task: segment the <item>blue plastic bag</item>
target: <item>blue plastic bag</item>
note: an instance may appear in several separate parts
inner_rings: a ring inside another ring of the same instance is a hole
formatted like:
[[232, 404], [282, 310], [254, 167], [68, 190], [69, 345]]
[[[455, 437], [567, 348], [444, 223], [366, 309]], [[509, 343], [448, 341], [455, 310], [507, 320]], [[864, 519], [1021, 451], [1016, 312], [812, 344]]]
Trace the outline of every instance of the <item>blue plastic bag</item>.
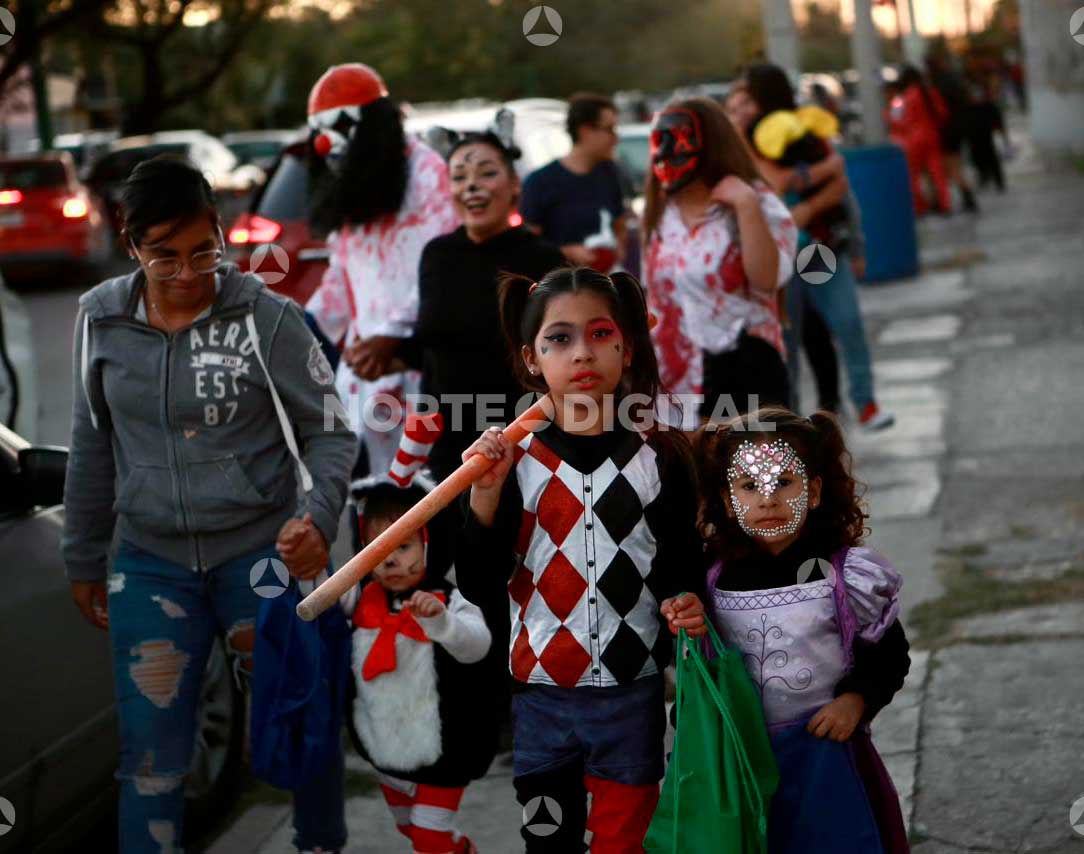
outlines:
[[295, 790], [325, 768], [335, 752], [341, 749], [341, 732], [350, 660], [350, 627], [338, 606], [329, 609], [313, 622], [304, 622], [294, 612], [301, 598], [296, 579], [292, 579], [283, 594], [263, 601], [257, 616], [252, 689], [251, 743], [253, 774], [278, 788]]

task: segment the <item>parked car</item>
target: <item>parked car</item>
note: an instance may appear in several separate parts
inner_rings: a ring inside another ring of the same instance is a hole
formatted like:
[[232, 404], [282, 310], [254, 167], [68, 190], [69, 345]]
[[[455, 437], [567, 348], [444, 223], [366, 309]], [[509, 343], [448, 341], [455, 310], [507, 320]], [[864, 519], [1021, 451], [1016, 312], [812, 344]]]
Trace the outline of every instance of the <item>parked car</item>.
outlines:
[[515, 100], [503, 104], [495, 102], [463, 108], [457, 106], [430, 108], [419, 104], [405, 122], [406, 132], [422, 137], [432, 127], [440, 126], [461, 132], [482, 131], [490, 125], [498, 109], [504, 106], [515, 113], [514, 139], [522, 154], [516, 165], [521, 177], [568, 153], [572, 145], [566, 130], [567, 103], [553, 99], [531, 98]]
[[77, 177], [73, 159], [66, 151], [14, 158], [0, 158], [0, 264], [11, 272], [70, 263], [92, 268], [104, 263], [111, 253], [111, 235], [102, 204]]
[[[294, 141], [286, 147], [264, 186], [254, 197], [249, 210], [238, 218], [228, 232], [231, 256], [243, 269], [251, 269], [254, 252], [260, 252], [255, 272], [263, 273], [270, 287], [304, 304], [320, 284], [328, 255], [325, 241], [311, 234], [307, 218], [308, 180], [306, 159], [308, 136], [300, 131]], [[525, 99], [504, 104], [516, 112], [515, 139], [523, 154], [516, 167], [523, 176], [566, 152], [571, 144], [564, 129], [565, 113], [564, 102], [541, 99]], [[466, 109], [452, 105], [434, 109], [422, 105], [411, 110], [405, 122], [407, 133], [418, 135], [437, 125], [464, 132], [484, 129], [492, 120], [500, 104], [494, 103], [481, 106], [474, 104]], [[270, 243], [275, 249], [258, 249]]]
[[[89, 131], [54, 135], [51, 151], [66, 151], [71, 154], [78, 170], [83, 170], [88, 166], [115, 141], [120, 137], [118, 131]], [[38, 138], [31, 140], [27, 150], [31, 153], [41, 153], [41, 143]]]
[[105, 202], [111, 224], [116, 228], [120, 194], [125, 180], [138, 163], [161, 154], [170, 153], [185, 157], [204, 172], [216, 193], [229, 222], [238, 204], [236, 200], [247, 196], [264, 182], [266, 175], [262, 169], [252, 164], [241, 165], [234, 154], [218, 139], [201, 130], [163, 132], [149, 135], [123, 138], [110, 145], [109, 150], [90, 166], [85, 181]]
[[274, 165], [283, 149], [297, 136], [297, 132], [289, 130], [261, 130], [229, 133], [222, 136], [222, 141], [237, 158], [241, 164], [252, 164], [266, 171]]
[[627, 198], [633, 201], [634, 209], [636, 199], [640, 199], [641, 207], [645, 183], [650, 164], [650, 123], [634, 123], [618, 125], [618, 142], [616, 157], [627, 185], [624, 189]]
[[[87, 624], [73, 603], [59, 552], [64, 510], [61, 505], [67, 454], [63, 448], [35, 447], [0, 424], [0, 556], [5, 592], [0, 609], [0, 679], [5, 695], [0, 722], [0, 794], [14, 805], [15, 819], [4, 840], [5, 851], [85, 851], [85, 834], [115, 825], [116, 786], [113, 776], [120, 755], [108, 634]], [[220, 639], [210, 658], [204, 675], [196, 750], [186, 789], [189, 823], [185, 835], [193, 836], [229, 807], [241, 779], [245, 715], [244, 697], [237, 688]]]
[[[18, 372], [8, 350], [3, 310], [5, 301], [0, 298], [0, 423], [13, 428], [18, 414], [20, 389]], [[2, 274], [0, 274], [0, 293], [5, 289], [5, 283]]]

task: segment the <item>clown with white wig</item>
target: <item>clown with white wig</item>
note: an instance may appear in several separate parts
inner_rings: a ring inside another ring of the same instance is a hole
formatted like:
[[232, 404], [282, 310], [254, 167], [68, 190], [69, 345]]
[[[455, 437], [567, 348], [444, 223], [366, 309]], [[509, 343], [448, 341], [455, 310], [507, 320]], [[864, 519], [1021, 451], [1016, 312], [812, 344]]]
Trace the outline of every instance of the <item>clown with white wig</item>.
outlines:
[[331, 257], [323, 281], [306, 306], [325, 335], [343, 349], [335, 383], [364, 449], [359, 471], [386, 472], [397, 449], [408, 398], [420, 391], [421, 373], [408, 368], [397, 352], [414, 330], [419, 304], [418, 273], [421, 251], [429, 240], [452, 230], [458, 225], [450, 195], [447, 168], [441, 157], [423, 143], [404, 134], [401, 113], [377, 71], [361, 63], [352, 63], [330, 67], [312, 88], [307, 108], [311, 133], [310, 218], [315, 236], [326, 235]]

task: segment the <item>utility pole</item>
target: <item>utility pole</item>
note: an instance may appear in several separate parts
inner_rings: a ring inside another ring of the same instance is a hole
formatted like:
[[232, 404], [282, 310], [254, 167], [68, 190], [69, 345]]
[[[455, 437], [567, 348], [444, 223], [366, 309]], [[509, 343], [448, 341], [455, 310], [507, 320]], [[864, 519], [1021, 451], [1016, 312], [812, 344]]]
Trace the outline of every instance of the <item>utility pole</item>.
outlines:
[[923, 41], [917, 27], [914, 5], [914, 0], [897, 0], [897, 2], [907, 2], [907, 12], [908, 30], [903, 42], [905, 59], [908, 63], [921, 69], [923, 62]]
[[858, 74], [858, 91], [862, 114], [863, 143], [867, 145], [881, 144], [887, 140], [882, 113], [883, 101], [882, 64], [878, 34], [873, 22], [871, 0], [854, 0], [854, 21], [851, 36], [852, 62]]
[[797, 85], [801, 69], [797, 30], [790, 0], [762, 0], [762, 25], [765, 37], [765, 47], [768, 60], [786, 71], [793, 84]]

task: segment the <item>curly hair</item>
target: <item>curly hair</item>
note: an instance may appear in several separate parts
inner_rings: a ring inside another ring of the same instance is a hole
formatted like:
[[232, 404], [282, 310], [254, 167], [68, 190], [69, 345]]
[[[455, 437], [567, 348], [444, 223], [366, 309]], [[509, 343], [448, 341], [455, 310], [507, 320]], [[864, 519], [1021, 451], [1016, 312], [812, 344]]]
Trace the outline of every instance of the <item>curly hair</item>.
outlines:
[[750, 414], [734, 418], [722, 423], [708, 421], [694, 436], [694, 449], [702, 490], [702, 503], [698, 528], [716, 558], [732, 559], [745, 557], [757, 550], [754, 541], [743, 531], [729, 512], [726, 501], [728, 490], [727, 472], [733, 455], [742, 441], [783, 439], [792, 447], [805, 466], [809, 479], [821, 478], [820, 504], [809, 511], [801, 536], [811, 536], [832, 552], [845, 547], [859, 545], [868, 531], [865, 522], [868, 517], [861, 499], [862, 487], [851, 474], [852, 460], [836, 417], [827, 411], [818, 411], [807, 419], [781, 407], [764, 407]]

